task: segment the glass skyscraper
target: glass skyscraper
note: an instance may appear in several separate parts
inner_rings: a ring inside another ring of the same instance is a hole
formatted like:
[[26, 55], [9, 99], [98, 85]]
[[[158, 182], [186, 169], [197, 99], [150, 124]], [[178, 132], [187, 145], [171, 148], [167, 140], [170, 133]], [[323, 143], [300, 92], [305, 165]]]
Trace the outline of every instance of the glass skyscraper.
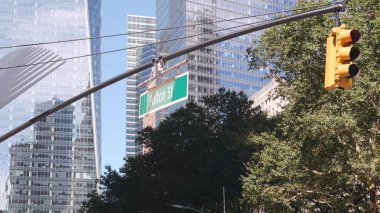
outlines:
[[[275, 17], [272, 15], [266, 15], [242, 19], [237, 19], [243, 17], [261, 15], [290, 9], [295, 3], [296, 0], [237, 0], [233, 1], [227, 0], [180, 0], [176, 1], [166, 0], [157, 0], [156, 8], [157, 12], [157, 28], [162, 29], [177, 26], [188, 26], [186, 27], [157, 31], [157, 39], [162, 42], [169, 41], [158, 45], [158, 51], [160, 55], [173, 53], [186, 47], [194, 45], [240, 29], [247, 28], [249, 23], [254, 23]], [[166, 63], [168, 67], [189, 58], [190, 60], [186, 68], [189, 72], [189, 99], [199, 101], [202, 96], [213, 94], [221, 87], [238, 91], [243, 90], [249, 97], [270, 81], [262, 79], [266, 72], [264, 69], [254, 71], [249, 69], [246, 54], [246, 49], [251, 45], [253, 40], [258, 40], [260, 36], [261, 32], [256, 32], [251, 34], [245, 35], [195, 51], [186, 56], [179, 57]], [[185, 39], [177, 39], [182, 37]]]
[[[156, 50], [154, 45], [148, 45], [156, 41], [155, 37], [156, 21], [155, 17], [128, 15], [127, 18], [127, 47], [132, 49], [127, 49], [127, 69], [132, 69], [151, 60]], [[138, 107], [140, 94], [143, 92], [144, 88], [138, 88], [137, 85], [148, 78], [150, 75], [150, 69], [149, 69], [127, 78], [126, 93], [126, 157], [134, 157], [142, 153], [143, 146], [134, 143], [139, 131], [143, 129], [143, 120], [138, 118]]]
[[[87, 194], [97, 189], [94, 180], [100, 176], [100, 136], [100, 93], [95, 93], [51, 115], [0, 144], [0, 212], [57, 213], [66, 213], [77, 212], [81, 203], [87, 199]], [[25, 44], [66, 40], [80, 38], [96, 37], [100, 35], [101, 18], [100, 14], [101, 0], [70, 0], [60, 1], [38, 0], [0, 0], [0, 46], [13, 46]], [[100, 82], [101, 61], [99, 55], [70, 60], [10, 103], [0, 109], [0, 135], [7, 132], [37, 115], [95, 85]], [[64, 58], [100, 52], [100, 40], [94, 39], [63, 43], [40, 45]], [[0, 58], [14, 50], [14, 49], [0, 49]]]

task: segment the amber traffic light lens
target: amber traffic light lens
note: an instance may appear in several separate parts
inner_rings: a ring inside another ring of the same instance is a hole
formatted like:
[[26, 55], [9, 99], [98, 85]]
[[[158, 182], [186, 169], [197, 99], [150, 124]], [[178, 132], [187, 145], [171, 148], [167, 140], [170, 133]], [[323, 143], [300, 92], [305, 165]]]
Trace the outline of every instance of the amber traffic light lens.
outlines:
[[359, 49], [356, 47], [352, 47], [349, 53], [349, 56], [351, 60], [355, 60], [359, 59], [361, 54]]

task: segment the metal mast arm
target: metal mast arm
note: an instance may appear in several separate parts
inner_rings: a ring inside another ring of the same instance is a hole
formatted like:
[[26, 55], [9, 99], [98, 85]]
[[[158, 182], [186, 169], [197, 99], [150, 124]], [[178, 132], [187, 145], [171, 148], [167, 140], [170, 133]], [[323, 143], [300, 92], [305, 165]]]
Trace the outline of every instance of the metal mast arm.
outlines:
[[[194, 45], [169, 55], [161, 57], [165, 61], [167, 61], [175, 58], [189, 53], [196, 50], [237, 37], [271, 27], [311, 17], [329, 13], [334, 12], [338, 12], [344, 10], [344, 5], [341, 3], [337, 3], [337, 4], [302, 13], [291, 15], [262, 23], [241, 30], [236, 32], [233, 32], [205, 42], [200, 44]], [[91, 94], [128, 77], [138, 73], [153, 66], [153, 63], [147, 63], [136, 68], [129, 70], [85, 91], [76, 96], [73, 97], [40, 114], [1, 136], [0, 139], [0, 143], [2, 142], [26, 128], [34, 124], [41, 119], [46, 117], [59, 110]]]

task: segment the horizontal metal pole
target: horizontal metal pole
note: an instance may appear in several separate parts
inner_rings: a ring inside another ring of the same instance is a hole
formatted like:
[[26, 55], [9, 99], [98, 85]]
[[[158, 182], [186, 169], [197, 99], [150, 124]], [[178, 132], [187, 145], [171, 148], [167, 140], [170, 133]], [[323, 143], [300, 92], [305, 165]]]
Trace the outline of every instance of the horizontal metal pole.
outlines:
[[[237, 37], [257, 31], [271, 27], [298, 20], [307, 18], [332, 12], [336, 12], [344, 10], [344, 5], [341, 3], [337, 3], [336, 5], [332, 5], [322, 8], [297, 14], [284, 17], [269, 21], [249, 27], [239, 31], [227, 34], [200, 44], [194, 45], [169, 55], [161, 57], [165, 61], [167, 61], [186, 54], [199, 49]], [[76, 96], [73, 97], [38, 115], [19, 126], [8, 132], [0, 137], [0, 142], [2, 142], [14, 135], [18, 133], [28, 127], [34, 124], [38, 121], [67, 106], [91, 94], [117, 82], [140, 72], [153, 66], [153, 63], [148, 63], [133, 69], [129, 70], [85, 91]]]
[[0, 137], [0, 143], [23, 130], [28, 127], [34, 124], [40, 120], [67, 106], [85, 97], [106, 87], [126, 78], [132, 75], [139, 73], [139, 72], [152, 67], [154, 65], [152, 64], [145, 64], [141, 66], [114, 77], [106, 81], [83, 92], [78, 95], [71, 98], [61, 103], [29, 120], [28, 121], [13, 129]]

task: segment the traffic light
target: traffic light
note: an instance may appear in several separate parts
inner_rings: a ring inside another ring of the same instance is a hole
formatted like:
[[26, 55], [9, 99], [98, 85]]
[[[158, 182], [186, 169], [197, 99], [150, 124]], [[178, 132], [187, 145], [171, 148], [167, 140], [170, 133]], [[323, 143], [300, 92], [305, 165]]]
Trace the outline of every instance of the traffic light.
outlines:
[[356, 76], [359, 72], [359, 67], [353, 62], [360, 57], [360, 50], [352, 45], [356, 43], [360, 40], [361, 36], [360, 32], [357, 30], [346, 29], [346, 25], [340, 25], [342, 26], [333, 28], [327, 40], [326, 51], [325, 81], [324, 89], [329, 90], [338, 88], [343, 89], [348, 89], [352, 88], [352, 78]]

